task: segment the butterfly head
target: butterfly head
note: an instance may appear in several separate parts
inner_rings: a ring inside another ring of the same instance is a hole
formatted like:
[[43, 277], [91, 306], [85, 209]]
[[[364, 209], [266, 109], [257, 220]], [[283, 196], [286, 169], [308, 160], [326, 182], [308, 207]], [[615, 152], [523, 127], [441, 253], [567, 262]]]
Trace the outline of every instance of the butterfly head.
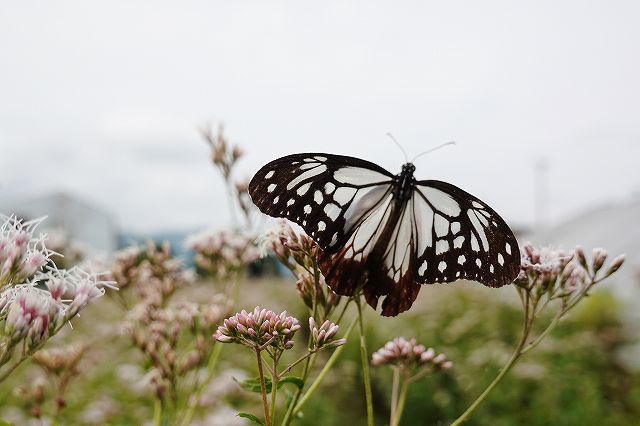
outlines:
[[415, 168], [414, 164], [410, 163], [404, 163], [402, 167], [402, 174], [407, 174], [411, 175], [415, 172], [416, 168]]

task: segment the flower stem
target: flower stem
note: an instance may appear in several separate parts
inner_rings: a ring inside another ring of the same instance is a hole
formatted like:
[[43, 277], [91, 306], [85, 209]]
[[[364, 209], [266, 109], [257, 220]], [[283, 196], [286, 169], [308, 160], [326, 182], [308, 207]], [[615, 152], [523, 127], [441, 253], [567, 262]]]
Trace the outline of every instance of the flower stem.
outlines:
[[275, 424], [276, 400], [278, 380], [279, 379], [277, 371], [277, 356], [273, 358], [272, 386], [271, 384], [271, 404], [270, 408], [271, 412], [271, 424]]
[[525, 354], [536, 346], [555, 328], [560, 321], [565, 312], [561, 310], [553, 319], [544, 331], [530, 343], [525, 347], [521, 350], [521, 355]]
[[495, 378], [475, 401], [468, 407], [466, 411], [453, 422], [452, 422], [450, 426], [457, 426], [462, 424], [497, 385], [509, 371], [522, 354], [522, 351], [528, 338], [532, 321], [529, 308], [530, 296], [527, 291], [522, 299], [522, 303], [525, 311], [524, 314], [524, 322], [522, 335], [520, 340], [510, 359]]
[[404, 408], [408, 391], [409, 385], [405, 372], [404, 376], [397, 405], [395, 417], [392, 420], [391, 426], [398, 426], [400, 422]]
[[269, 407], [267, 400], [267, 396], [263, 367], [263, 363], [260, 349], [256, 347], [255, 351], [257, 360], [259, 375], [261, 390], [265, 420], [266, 426], [271, 426], [271, 422], [270, 418]]
[[12, 365], [4, 372], [0, 375], [0, 383], [1, 383], [19, 366], [29, 357], [27, 356], [22, 356], [21, 358]]
[[162, 422], [162, 403], [160, 399], [156, 398], [154, 404], [154, 411], [153, 422], [154, 426], [161, 426]]
[[398, 400], [399, 382], [400, 374], [398, 367], [393, 367], [392, 393], [391, 394], [391, 405], [390, 418], [389, 422], [390, 426], [395, 426], [394, 422], [396, 417], [396, 413]]
[[223, 345], [218, 343], [215, 343], [207, 365], [207, 372], [206, 377], [195, 393], [195, 401], [189, 408], [181, 423], [182, 426], [188, 426], [193, 418], [196, 409], [201, 395], [205, 387], [210, 381], [213, 375], [214, 370], [220, 355]]
[[[333, 353], [315, 380], [306, 392], [295, 406], [291, 405], [284, 418], [281, 424], [285, 426], [290, 423], [293, 416], [298, 413], [306, 402], [316, 390], [322, 382], [325, 377], [337, 360], [344, 349], [346, 345], [341, 345], [335, 349]], [[358, 319], [356, 317], [349, 326], [344, 336], [348, 339], [352, 332]]]
[[360, 333], [360, 350], [365, 393], [367, 416], [367, 426], [374, 426], [372, 394], [370, 378], [369, 367], [369, 360], [367, 352], [365, 335], [361, 304], [360, 300], [357, 300], [359, 329]]

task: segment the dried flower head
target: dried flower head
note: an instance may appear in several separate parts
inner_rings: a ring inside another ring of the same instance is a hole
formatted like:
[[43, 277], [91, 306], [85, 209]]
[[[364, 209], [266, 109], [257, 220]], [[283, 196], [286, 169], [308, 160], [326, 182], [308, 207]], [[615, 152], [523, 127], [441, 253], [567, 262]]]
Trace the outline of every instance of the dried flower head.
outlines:
[[381, 348], [372, 354], [372, 364], [376, 366], [383, 365], [391, 365], [409, 368], [426, 365], [430, 365], [436, 368], [447, 369], [452, 367], [452, 362], [446, 361], [446, 357], [443, 353], [436, 355], [433, 348], [426, 349], [424, 345], [417, 344], [415, 339], [406, 340], [404, 337], [398, 337], [388, 342]]
[[33, 357], [34, 361], [44, 369], [48, 374], [59, 375], [65, 372], [69, 373], [74, 371], [86, 349], [86, 346], [82, 344], [70, 344], [72, 345], [49, 349], [43, 349], [35, 353]]
[[273, 347], [280, 350], [293, 348], [293, 337], [295, 332], [301, 327], [297, 319], [288, 315], [286, 311], [278, 314], [270, 310], [257, 307], [251, 313], [244, 310], [224, 320], [224, 325], [220, 326], [214, 336], [217, 341], [224, 343], [239, 343], [254, 348], [261, 348], [267, 346]]

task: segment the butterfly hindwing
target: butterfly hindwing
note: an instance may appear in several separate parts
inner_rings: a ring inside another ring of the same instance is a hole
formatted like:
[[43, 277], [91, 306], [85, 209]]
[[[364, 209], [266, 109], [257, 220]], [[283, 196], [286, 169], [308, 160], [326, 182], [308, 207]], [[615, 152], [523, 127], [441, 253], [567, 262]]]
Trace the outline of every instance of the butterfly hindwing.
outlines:
[[453, 185], [440, 181], [428, 180], [416, 182], [413, 197], [413, 212], [417, 235], [416, 256], [417, 280], [422, 283], [449, 282], [461, 279], [470, 279], [492, 287], [498, 287], [510, 283], [516, 278], [519, 271], [520, 259], [518, 244], [511, 230], [501, 217], [486, 204], [470, 194]]
[[284, 217], [298, 224], [327, 252], [335, 252], [346, 243], [351, 234], [371, 208], [378, 204], [390, 187], [393, 176], [383, 168], [367, 161], [351, 157], [319, 153], [289, 155], [270, 162], [259, 170], [250, 182], [249, 191], [253, 201], [262, 212], [274, 217]]

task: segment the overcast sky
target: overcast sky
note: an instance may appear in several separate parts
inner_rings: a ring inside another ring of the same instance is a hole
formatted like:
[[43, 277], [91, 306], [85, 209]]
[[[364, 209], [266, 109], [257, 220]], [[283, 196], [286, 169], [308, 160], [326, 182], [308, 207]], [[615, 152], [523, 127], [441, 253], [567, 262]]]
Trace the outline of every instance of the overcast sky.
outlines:
[[0, 194], [39, 194], [51, 191], [68, 191], [113, 213], [124, 230], [143, 232], [224, 224], [228, 220], [222, 187], [210, 164], [208, 148], [197, 132], [207, 122], [225, 122], [229, 137], [248, 151], [239, 168], [247, 178], [267, 161], [293, 152], [322, 151], [352, 155], [373, 161], [396, 173], [404, 160], [401, 153], [384, 134], [390, 130], [411, 155], [453, 139], [459, 144], [418, 159], [416, 177], [446, 180], [480, 197], [514, 225], [531, 224], [534, 219], [534, 163], [545, 158], [549, 165], [548, 218], [555, 223], [598, 203], [627, 201], [640, 190], [640, 1], [463, 2], [357, 1], [287, 2], [263, 1], [123, 1], [96, 2], [80, 1], [2, 2], [0, 8]]

